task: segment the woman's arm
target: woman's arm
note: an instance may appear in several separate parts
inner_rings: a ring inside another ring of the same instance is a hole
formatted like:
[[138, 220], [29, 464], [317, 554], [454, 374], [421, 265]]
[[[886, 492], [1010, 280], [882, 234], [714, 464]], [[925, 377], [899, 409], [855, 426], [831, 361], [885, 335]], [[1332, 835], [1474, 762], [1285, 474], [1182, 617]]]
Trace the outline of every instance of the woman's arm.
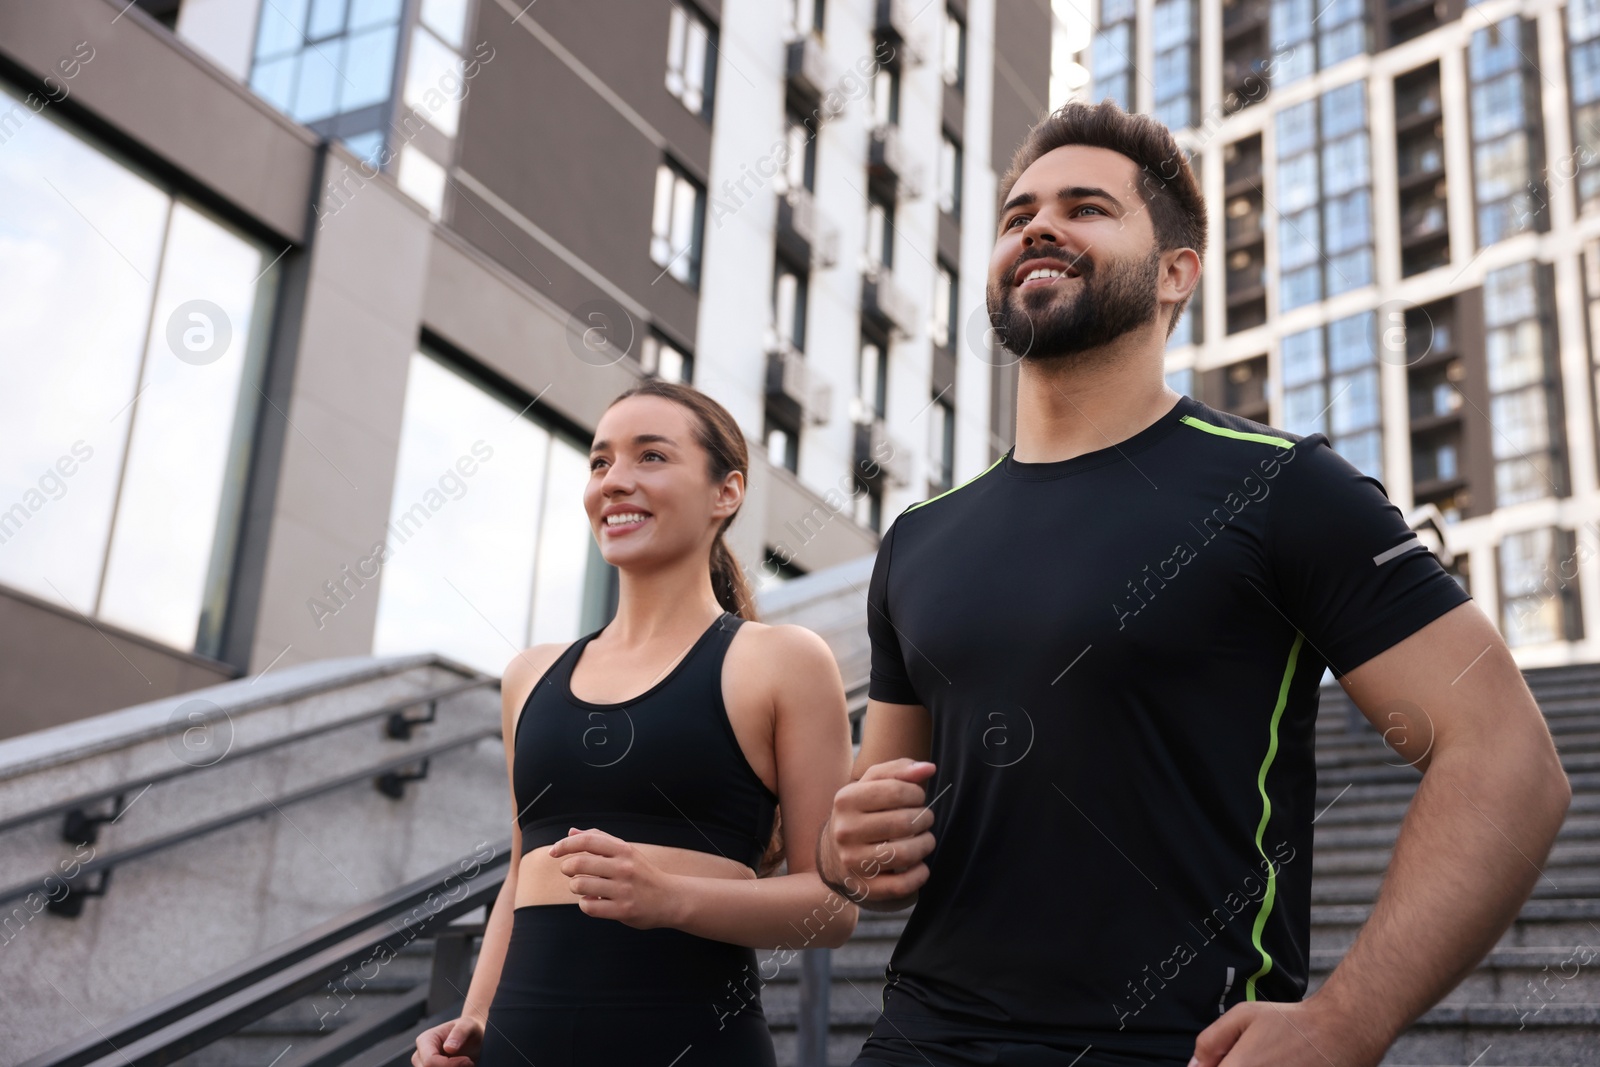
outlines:
[[571, 834], [551, 848], [586, 913], [643, 927], [671, 926], [702, 937], [758, 948], [838, 947], [852, 935], [858, 916], [857, 906], [824, 884], [815, 870], [816, 845], [836, 792], [850, 782], [851, 743], [843, 682], [831, 651], [819, 635], [803, 627], [788, 624], [754, 629], [753, 659], [761, 665], [759, 689], [772, 708], [772, 739], [788, 874], [773, 877], [741, 879], [673, 874], [662, 871], [626, 842], [594, 829]]

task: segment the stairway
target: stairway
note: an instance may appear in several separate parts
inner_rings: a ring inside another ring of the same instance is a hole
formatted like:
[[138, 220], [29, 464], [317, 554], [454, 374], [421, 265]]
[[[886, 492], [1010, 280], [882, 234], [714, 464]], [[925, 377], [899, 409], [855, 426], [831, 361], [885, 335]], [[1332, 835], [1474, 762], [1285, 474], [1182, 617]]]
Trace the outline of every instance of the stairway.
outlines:
[[[1551, 729], [1573, 787], [1572, 808], [1533, 896], [1493, 951], [1453, 992], [1416, 1022], [1391, 1049], [1384, 1067], [1450, 1065], [1482, 1067], [1600, 1067], [1600, 665], [1533, 669], [1524, 673]], [[1318, 816], [1315, 835], [1310, 993], [1341, 959], [1369, 912], [1403, 816], [1421, 776], [1390, 749], [1338, 686], [1322, 691], [1318, 729]], [[851, 941], [832, 953], [828, 1064], [849, 1065], [880, 1012], [885, 967], [909, 913], [864, 913]], [[799, 964], [794, 962], [765, 987], [762, 995], [782, 1066], [795, 1064]]]

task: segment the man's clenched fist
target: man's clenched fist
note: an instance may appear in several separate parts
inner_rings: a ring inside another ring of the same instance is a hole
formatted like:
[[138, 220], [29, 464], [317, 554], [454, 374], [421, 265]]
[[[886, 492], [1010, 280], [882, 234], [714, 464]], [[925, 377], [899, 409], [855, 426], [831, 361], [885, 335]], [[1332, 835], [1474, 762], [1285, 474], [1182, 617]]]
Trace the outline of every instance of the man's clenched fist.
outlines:
[[927, 804], [924, 782], [936, 771], [933, 763], [903, 758], [870, 766], [860, 779], [841, 788], [835, 797], [832, 813], [818, 843], [818, 869], [825, 883], [867, 910], [893, 911], [915, 904], [916, 895], [930, 873], [924, 861], [935, 845], [931, 828], [935, 818]]

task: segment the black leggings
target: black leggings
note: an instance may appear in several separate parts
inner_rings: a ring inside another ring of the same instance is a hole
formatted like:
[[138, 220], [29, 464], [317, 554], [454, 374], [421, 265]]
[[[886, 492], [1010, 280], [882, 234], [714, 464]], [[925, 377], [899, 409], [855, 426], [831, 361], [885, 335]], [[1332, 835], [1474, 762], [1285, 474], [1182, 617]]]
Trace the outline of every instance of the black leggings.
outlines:
[[577, 904], [539, 904], [516, 908], [504, 966], [488, 1015], [477, 1067], [722, 1067], [775, 1067], [774, 1049], [759, 996], [761, 983], [755, 950], [667, 928], [639, 930], [618, 921], [586, 915]]

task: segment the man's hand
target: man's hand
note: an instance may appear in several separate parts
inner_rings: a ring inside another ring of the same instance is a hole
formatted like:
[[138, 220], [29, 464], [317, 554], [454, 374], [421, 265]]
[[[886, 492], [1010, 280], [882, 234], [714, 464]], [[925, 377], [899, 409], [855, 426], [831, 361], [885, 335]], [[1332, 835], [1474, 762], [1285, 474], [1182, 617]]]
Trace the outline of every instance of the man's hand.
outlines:
[[482, 1022], [474, 1018], [465, 1016], [439, 1024], [421, 1033], [416, 1040], [416, 1049], [411, 1060], [413, 1067], [473, 1067], [481, 1050], [484, 1027]]
[[1284, 1003], [1260, 1001], [1238, 1003], [1198, 1035], [1190, 1067], [1330, 1067], [1377, 1067], [1393, 1035], [1375, 1035], [1356, 1021], [1342, 1016], [1312, 996], [1303, 1001]]
[[924, 861], [934, 847], [933, 814], [928, 807], [923, 783], [936, 771], [934, 763], [903, 758], [870, 766], [858, 780], [840, 789], [835, 796], [832, 813], [818, 843], [818, 868], [824, 881], [864, 909], [883, 911], [897, 910], [915, 902], [915, 896], [930, 874]]

